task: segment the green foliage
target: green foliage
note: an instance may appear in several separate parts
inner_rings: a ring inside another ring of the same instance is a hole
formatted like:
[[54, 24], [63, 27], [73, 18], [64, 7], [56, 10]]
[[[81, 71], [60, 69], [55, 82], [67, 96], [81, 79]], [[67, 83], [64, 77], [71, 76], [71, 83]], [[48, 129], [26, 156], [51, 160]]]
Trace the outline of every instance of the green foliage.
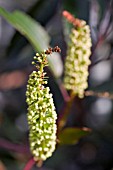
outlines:
[[0, 7], [0, 15], [4, 17], [9, 23], [23, 35], [27, 38], [32, 45], [36, 51], [42, 51], [44, 49], [48, 47], [50, 39], [49, 35], [47, 33], [41, 25], [28, 15], [22, 12], [17, 10], [12, 13], [8, 12], [4, 9]]
[[88, 129], [84, 130], [86, 129], [75, 128], [71, 127], [73, 128], [66, 128], [60, 132], [59, 137], [60, 145], [72, 145], [76, 144], [79, 140], [81, 138], [89, 134], [90, 132], [90, 130]]
[[[17, 10], [11, 13], [6, 11], [6, 10], [1, 7], [0, 8], [0, 15], [6, 19], [10, 24], [24, 36], [27, 38], [27, 39], [31, 44], [35, 50], [36, 52], [40, 52], [44, 50], [42, 49], [47, 49], [49, 45], [50, 39], [50, 38], [46, 30], [36, 21], [28, 15], [22, 12]], [[59, 55], [57, 53], [55, 57], [56, 58], [52, 58], [48, 56], [48, 59], [51, 71], [52, 71], [55, 77], [60, 77], [62, 73], [63, 69], [60, 69], [60, 73], [58, 70], [54, 69], [57, 63], [58, 64], [59, 64], [61, 68], [63, 68], [61, 60]], [[57, 61], [56, 59], [57, 57]]]

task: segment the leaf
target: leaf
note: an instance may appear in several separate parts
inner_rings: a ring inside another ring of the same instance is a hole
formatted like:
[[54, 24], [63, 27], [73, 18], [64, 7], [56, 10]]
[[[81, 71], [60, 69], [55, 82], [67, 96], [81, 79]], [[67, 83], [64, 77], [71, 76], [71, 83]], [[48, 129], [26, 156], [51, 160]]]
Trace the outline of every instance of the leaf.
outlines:
[[48, 60], [49, 64], [51, 67], [51, 69], [55, 77], [58, 78], [62, 75], [63, 71], [63, 63], [61, 59], [61, 55], [58, 53], [54, 53], [50, 56], [48, 56]]
[[91, 131], [89, 128], [66, 128], [60, 132], [58, 138], [60, 142], [60, 145], [71, 145], [76, 144], [79, 140], [81, 138], [89, 134]]
[[99, 27], [99, 36], [100, 36], [105, 34], [105, 36], [107, 32], [110, 25], [110, 21], [112, 13], [111, 14], [110, 6], [108, 6], [103, 17]]
[[[25, 36], [37, 52], [39, 52], [43, 51], [43, 50], [48, 48], [50, 40], [50, 38], [48, 34], [42, 26], [32, 18], [28, 15], [22, 12], [18, 11], [17, 10], [12, 13], [8, 12], [4, 9], [1, 6], [0, 8], [0, 15], [6, 19], [9, 23], [23, 35]], [[57, 53], [55, 57], [48, 57], [48, 61], [51, 69], [55, 77], [57, 77], [57, 78], [61, 76], [63, 71], [63, 65], [61, 60], [61, 56]], [[56, 65], [59, 65], [59, 67], [56, 67]], [[56, 68], [58, 69], [55, 69]]]
[[96, 30], [99, 22], [100, 16], [99, 17], [100, 8], [98, 0], [94, 0], [96, 1], [91, 1], [90, 6], [90, 20], [89, 18], [90, 25], [92, 28], [96, 28]]
[[22, 34], [25, 36], [35, 49], [37, 51], [41, 51], [46, 48], [47, 48], [49, 44], [50, 38], [49, 36], [41, 25], [28, 15], [24, 13], [19, 11], [15, 11], [12, 13], [8, 12], [4, 9], [1, 6], [0, 9], [0, 15], [5, 18], [8, 22]]
[[99, 15], [100, 11], [99, 13], [100, 9], [99, 2], [96, 0], [95, 1], [91, 1], [90, 4], [90, 15], [89, 22], [92, 35], [92, 42], [93, 40], [95, 44], [97, 42], [98, 34], [97, 29], [100, 17]]

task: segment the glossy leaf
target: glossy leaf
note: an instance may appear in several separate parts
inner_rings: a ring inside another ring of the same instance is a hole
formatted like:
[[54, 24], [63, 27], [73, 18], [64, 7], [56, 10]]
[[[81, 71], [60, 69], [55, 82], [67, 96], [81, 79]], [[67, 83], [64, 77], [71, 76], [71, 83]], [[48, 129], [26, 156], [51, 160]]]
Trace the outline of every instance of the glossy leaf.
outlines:
[[[42, 26], [32, 18], [28, 15], [20, 11], [17, 11], [17, 10], [11, 13], [6, 11], [6, 10], [1, 7], [0, 8], [0, 15], [3, 17], [16, 29], [24, 36], [25, 36], [37, 52], [39, 52], [43, 51], [43, 50], [48, 48], [49, 44], [50, 38], [48, 34]], [[52, 71], [55, 77], [60, 77], [62, 75], [63, 69], [63, 65], [60, 57], [59, 54], [56, 54], [55, 58], [53, 57], [48, 57], [49, 64]], [[60, 69], [55, 69], [57, 64], [58, 66], [59, 64]], [[57, 62], [56, 60], [57, 58]]]
[[49, 37], [48, 35], [42, 26], [32, 18], [26, 14], [22, 12], [18, 11], [15, 11], [11, 13], [6, 11], [6, 10], [0, 7], [0, 15], [2, 16], [15, 28], [28, 39], [35, 49], [37, 51], [42, 51], [43, 49], [48, 47], [50, 38]]
[[91, 132], [91, 130], [87, 128], [66, 128], [60, 132], [58, 138], [60, 143], [58, 144], [63, 145], [71, 145], [76, 144], [79, 140], [81, 138], [87, 135]]

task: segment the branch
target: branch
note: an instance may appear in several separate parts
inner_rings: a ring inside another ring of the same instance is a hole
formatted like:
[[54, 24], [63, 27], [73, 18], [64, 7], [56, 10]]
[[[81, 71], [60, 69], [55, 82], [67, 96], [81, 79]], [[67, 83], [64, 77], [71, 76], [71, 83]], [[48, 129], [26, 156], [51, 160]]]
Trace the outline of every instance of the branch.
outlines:
[[105, 98], [109, 99], [113, 99], [113, 94], [110, 94], [110, 93], [106, 91], [107, 92], [97, 92], [90, 90], [89, 91], [85, 91], [85, 96], [93, 96]]
[[34, 166], [35, 162], [33, 158], [31, 158], [27, 163], [24, 168], [24, 170], [32, 170], [30, 169]]
[[70, 113], [71, 108], [75, 97], [76, 96], [72, 93], [74, 92], [71, 92], [69, 100], [66, 102], [65, 103], [61, 114], [60, 115], [62, 116], [59, 116], [58, 123], [58, 133], [59, 133], [61, 129], [65, 126], [67, 119], [67, 118]]
[[58, 85], [63, 98], [65, 102], [66, 102], [70, 101], [70, 97], [62, 82], [59, 78], [57, 81], [57, 83]]
[[4, 148], [15, 152], [24, 153], [30, 153], [29, 150], [29, 148], [23, 145], [20, 145], [12, 143], [4, 139], [0, 139], [0, 148]]

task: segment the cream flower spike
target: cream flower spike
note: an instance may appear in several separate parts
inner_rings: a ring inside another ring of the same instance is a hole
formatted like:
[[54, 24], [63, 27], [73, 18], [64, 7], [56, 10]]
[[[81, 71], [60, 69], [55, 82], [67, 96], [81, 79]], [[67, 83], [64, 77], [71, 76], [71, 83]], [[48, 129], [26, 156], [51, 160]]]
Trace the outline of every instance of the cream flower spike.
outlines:
[[49, 87], [43, 85], [47, 83], [47, 79], [46, 74], [44, 71], [44, 67], [48, 65], [47, 56], [53, 52], [60, 52], [60, 48], [57, 46], [53, 48], [49, 48], [45, 51], [40, 54], [37, 53], [32, 63], [38, 69], [37, 71], [33, 71], [29, 77], [26, 94], [26, 101], [28, 105], [28, 112], [27, 117], [28, 115], [29, 135], [30, 149], [36, 162], [45, 160], [49, 157], [51, 156], [55, 149], [56, 143], [56, 133], [57, 129], [56, 122], [57, 116], [52, 96]]
[[64, 80], [64, 85], [67, 90], [71, 90], [72, 91], [74, 95], [78, 96], [79, 98], [83, 98], [84, 96], [84, 92], [88, 85], [87, 81], [89, 73], [88, 71], [88, 67], [91, 63], [90, 59], [91, 51], [91, 46], [92, 46], [90, 34], [90, 29], [88, 25], [87, 26], [85, 21], [74, 18], [71, 14], [66, 11], [64, 11], [63, 14], [66, 19], [73, 24], [74, 27], [72, 29], [70, 35], [70, 41], [67, 48], [67, 54], [65, 63]]

